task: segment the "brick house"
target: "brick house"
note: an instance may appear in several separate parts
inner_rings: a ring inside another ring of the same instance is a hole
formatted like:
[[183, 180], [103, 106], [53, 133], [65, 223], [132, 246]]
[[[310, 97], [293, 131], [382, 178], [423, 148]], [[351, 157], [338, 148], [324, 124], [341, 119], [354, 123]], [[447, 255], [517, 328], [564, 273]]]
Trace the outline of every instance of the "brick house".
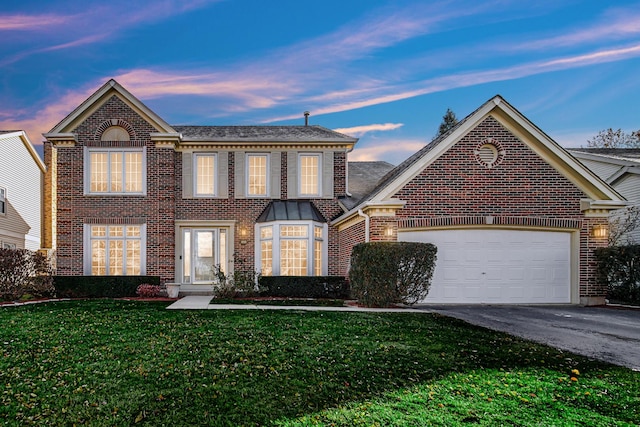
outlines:
[[607, 245], [607, 219], [609, 212], [626, 205], [620, 195], [534, 125], [500, 96], [495, 96], [468, 116], [447, 133], [434, 140], [383, 177], [365, 197], [348, 207], [349, 211], [330, 223], [339, 229], [340, 271], [347, 272], [350, 251], [355, 243], [363, 241], [413, 241], [434, 243], [438, 248], [438, 258], [431, 289], [425, 303], [578, 303], [587, 305], [604, 303], [605, 290], [595, 279], [593, 249]]
[[458, 124], [455, 128], [389, 172], [386, 166], [368, 175], [365, 168], [348, 168], [347, 156], [358, 140], [319, 126], [170, 126], [114, 80], [108, 82], [46, 134], [45, 161], [48, 166], [46, 181], [51, 196], [49, 245], [56, 250], [58, 275], [158, 275], [162, 282], [180, 282], [182, 292], [210, 291], [213, 266], [218, 265], [226, 272], [254, 268], [266, 275], [347, 275], [350, 251], [355, 244], [369, 240], [431, 241], [439, 245], [439, 259], [429, 302], [544, 302], [601, 303], [604, 290], [595, 282], [591, 249], [607, 243], [592, 232], [606, 225], [608, 211], [624, 205], [622, 198], [501, 98], [496, 96]]

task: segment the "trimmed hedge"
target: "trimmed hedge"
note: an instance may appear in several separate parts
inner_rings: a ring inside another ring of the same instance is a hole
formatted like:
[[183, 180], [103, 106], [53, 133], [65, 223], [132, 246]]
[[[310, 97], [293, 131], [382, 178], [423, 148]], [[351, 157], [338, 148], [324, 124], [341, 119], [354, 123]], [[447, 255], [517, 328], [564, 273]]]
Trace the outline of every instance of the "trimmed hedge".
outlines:
[[145, 284], [154, 285], [160, 285], [160, 278], [157, 276], [54, 276], [54, 285], [58, 297], [73, 298], [100, 298], [105, 297], [109, 298], [132, 297], [137, 297], [136, 291], [139, 285]]
[[429, 291], [435, 265], [437, 249], [433, 244], [427, 243], [405, 242], [372, 242], [358, 244], [353, 248], [351, 258], [351, 268], [349, 274], [351, 284], [352, 296], [365, 305], [371, 307], [385, 307], [397, 302], [411, 305], [426, 298]]
[[339, 276], [262, 276], [259, 280], [262, 296], [302, 298], [317, 298], [348, 299], [350, 294], [349, 285], [345, 277]]
[[595, 254], [597, 262], [598, 281], [607, 285], [607, 298], [611, 301], [640, 305], [640, 245], [628, 245], [624, 246], [615, 246], [596, 249]]

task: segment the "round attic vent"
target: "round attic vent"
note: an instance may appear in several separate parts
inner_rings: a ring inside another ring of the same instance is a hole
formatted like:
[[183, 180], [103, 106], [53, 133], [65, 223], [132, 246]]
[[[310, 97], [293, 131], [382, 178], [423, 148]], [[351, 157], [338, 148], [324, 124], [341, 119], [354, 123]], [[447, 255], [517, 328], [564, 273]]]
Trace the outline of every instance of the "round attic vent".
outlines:
[[492, 138], [488, 138], [479, 143], [475, 150], [474, 154], [477, 161], [482, 165], [488, 168], [492, 168], [501, 163], [504, 158], [505, 152], [499, 143], [499, 142]]

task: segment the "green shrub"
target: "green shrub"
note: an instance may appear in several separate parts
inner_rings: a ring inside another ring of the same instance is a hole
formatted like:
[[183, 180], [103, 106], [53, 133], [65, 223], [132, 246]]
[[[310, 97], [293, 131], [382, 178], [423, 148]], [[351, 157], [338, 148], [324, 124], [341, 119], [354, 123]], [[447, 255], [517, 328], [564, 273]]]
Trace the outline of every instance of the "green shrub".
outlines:
[[54, 276], [54, 284], [58, 297], [75, 298], [97, 298], [106, 297], [110, 298], [131, 297], [135, 297], [137, 288], [143, 284], [156, 285], [160, 285], [160, 278], [156, 276]]
[[428, 243], [400, 242], [371, 242], [356, 245], [353, 249], [351, 257], [351, 267], [349, 275], [351, 286], [352, 296], [366, 306], [388, 306], [394, 303], [414, 304], [427, 297], [435, 265], [437, 248], [433, 245]]
[[262, 276], [260, 279], [260, 284], [263, 289], [260, 295], [275, 297], [312, 298], [348, 299], [350, 292], [347, 280], [341, 276]]
[[16, 300], [28, 296], [29, 298], [38, 297], [50, 297], [55, 295], [55, 290], [52, 283], [52, 272], [49, 260], [43, 254], [24, 249], [0, 249], [0, 300]]
[[597, 261], [597, 266], [598, 280], [607, 286], [607, 298], [614, 301], [632, 304], [636, 305], [640, 305], [640, 245], [627, 245], [595, 249], [595, 254]]

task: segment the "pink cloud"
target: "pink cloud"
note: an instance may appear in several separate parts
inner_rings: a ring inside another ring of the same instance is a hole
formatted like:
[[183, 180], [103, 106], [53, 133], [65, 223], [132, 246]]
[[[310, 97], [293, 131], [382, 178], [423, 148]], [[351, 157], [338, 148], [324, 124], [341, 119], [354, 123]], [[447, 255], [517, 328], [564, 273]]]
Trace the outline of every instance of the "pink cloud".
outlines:
[[40, 31], [47, 30], [53, 26], [65, 25], [71, 22], [74, 17], [72, 16], [57, 15], [51, 14], [45, 14], [41, 15], [0, 15], [0, 31]]
[[383, 124], [374, 124], [344, 128], [333, 129], [337, 132], [343, 133], [355, 137], [359, 137], [367, 133], [375, 131], [391, 131], [399, 128], [404, 125], [401, 123], [387, 123]]

